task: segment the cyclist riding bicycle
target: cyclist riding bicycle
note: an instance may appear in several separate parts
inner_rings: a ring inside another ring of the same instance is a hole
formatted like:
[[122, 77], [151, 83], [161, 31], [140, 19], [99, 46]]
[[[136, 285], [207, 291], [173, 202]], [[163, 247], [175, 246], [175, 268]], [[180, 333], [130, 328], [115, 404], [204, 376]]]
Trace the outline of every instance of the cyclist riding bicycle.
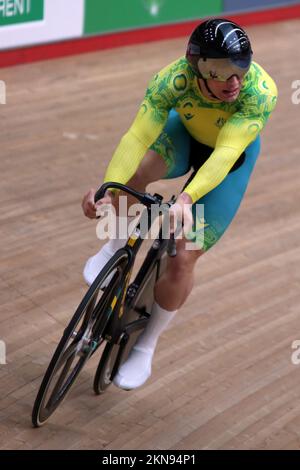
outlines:
[[[154, 291], [155, 300], [148, 325], [138, 339], [127, 360], [120, 368], [114, 380], [115, 385], [125, 389], [131, 389], [142, 385], [151, 376], [151, 363], [158, 338], [186, 300], [193, 287], [195, 265], [199, 257], [212, 247], [224, 233], [236, 214], [245, 192], [260, 151], [260, 134], [276, 104], [277, 90], [275, 83], [260, 65], [252, 61], [252, 51], [250, 41], [245, 31], [238, 25], [226, 19], [218, 18], [202, 22], [193, 32], [189, 40], [186, 54], [160, 71], [151, 81], [133, 124], [121, 140], [108, 167], [104, 180], [122, 183], [142, 192], [148, 184], [163, 178], [168, 179], [179, 177], [193, 169], [193, 173], [170, 211], [173, 222], [177, 217], [184, 220], [185, 237], [177, 241], [177, 256], [168, 259], [166, 270], [156, 283]], [[97, 254], [88, 260], [84, 269], [85, 280], [90, 285], [108, 260], [124, 243], [124, 239], [110, 239]], [[117, 209], [119, 195], [108, 192], [100, 202], [94, 203], [94, 190], [90, 190], [83, 198], [82, 206], [86, 217], [95, 218], [98, 205], [112, 203]], [[197, 204], [204, 204], [204, 219], [197, 220]], [[186, 248], [186, 243], [192, 241], [198, 249], [192, 250]], [[196, 229], [191, 231], [193, 224]]]

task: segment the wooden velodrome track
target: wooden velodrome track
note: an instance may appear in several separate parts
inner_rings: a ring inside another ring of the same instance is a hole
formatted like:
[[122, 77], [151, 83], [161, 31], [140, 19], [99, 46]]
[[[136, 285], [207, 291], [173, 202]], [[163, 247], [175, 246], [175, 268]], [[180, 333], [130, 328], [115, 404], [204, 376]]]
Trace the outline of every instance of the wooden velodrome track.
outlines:
[[[97, 362], [93, 359], [84, 370], [71, 393], [46, 426], [37, 430], [31, 428], [30, 414], [40, 381], [63, 329], [86, 289], [81, 273], [85, 260], [98, 250], [99, 242], [95, 235], [95, 223], [85, 219], [81, 211], [81, 199], [86, 190], [100, 183], [115, 146], [132, 121], [148, 81], [153, 74], [184, 52], [185, 39], [146, 44], [0, 70], [0, 78], [7, 83], [7, 106], [1, 106], [1, 181], [0, 194], [1, 248], [0, 337], [7, 345], [7, 365], [0, 365], [0, 449], [300, 449], [300, 366], [291, 364], [292, 342], [300, 338], [300, 220], [299, 189], [300, 171], [298, 126], [300, 107], [291, 103], [292, 82], [300, 78], [297, 71], [300, 60], [300, 19], [295, 21], [248, 28], [253, 41], [256, 59], [276, 80], [280, 94], [277, 108], [263, 133], [262, 152], [245, 199], [239, 213], [221, 242], [198, 262], [196, 286], [187, 303], [160, 340], [154, 363], [153, 374], [148, 383], [137, 391], [125, 392], [113, 386], [101, 397], [93, 396], [92, 381]], [[181, 180], [159, 182], [150, 188], [169, 196], [180, 189]]]

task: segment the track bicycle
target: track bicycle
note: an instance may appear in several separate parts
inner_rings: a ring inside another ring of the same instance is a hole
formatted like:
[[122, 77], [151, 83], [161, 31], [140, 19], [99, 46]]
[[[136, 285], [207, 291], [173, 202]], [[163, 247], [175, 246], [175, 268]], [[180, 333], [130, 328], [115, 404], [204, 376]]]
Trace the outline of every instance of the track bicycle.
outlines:
[[[87, 362], [104, 342], [104, 348], [96, 372], [93, 385], [96, 395], [102, 394], [111, 384], [120, 366], [126, 359], [138, 336], [145, 328], [149, 319], [154, 299], [154, 285], [165, 269], [167, 255], [176, 256], [175, 238], [173, 234], [167, 239], [164, 235], [163, 224], [160, 228], [158, 236], [154, 241], [132, 283], [131, 276], [136, 256], [144, 240], [140, 220], [123, 247], [117, 251], [100, 272], [86, 293], [64, 332], [51, 360], [41, 383], [32, 412], [32, 423], [35, 428], [43, 425], [61, 404]], [[141, 193], [119, 183], [106, 183], [96, 192], [95, 202], [103, 198], [108, 189], [117, 189], [133, 196], [145, 206], [140, 219], [146, 216], [148, 231], [154, 222], [151, 209], [154, 203], [159, 208], [170, 208], [175, 201], [175, 195], [167, 203], [163, 203], [163, 198], [158, 194]]]

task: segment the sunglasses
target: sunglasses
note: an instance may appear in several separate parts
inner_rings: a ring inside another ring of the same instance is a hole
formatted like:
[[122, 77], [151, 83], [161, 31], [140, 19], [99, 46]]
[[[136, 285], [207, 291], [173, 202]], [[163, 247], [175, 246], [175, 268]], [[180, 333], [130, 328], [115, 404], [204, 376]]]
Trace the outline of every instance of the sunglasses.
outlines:
[[225, 82], [233, 76], [237, 76], [239, 80], [243, 80], [243, 79], [249, 70], [251, 64], [251, 60], [239, 59], [241, 60], [223, 59], [204, 59], [200, 58], [198, 62], [198, 69], [202, 78], [207, 79], [211, 79], [223, 82]]

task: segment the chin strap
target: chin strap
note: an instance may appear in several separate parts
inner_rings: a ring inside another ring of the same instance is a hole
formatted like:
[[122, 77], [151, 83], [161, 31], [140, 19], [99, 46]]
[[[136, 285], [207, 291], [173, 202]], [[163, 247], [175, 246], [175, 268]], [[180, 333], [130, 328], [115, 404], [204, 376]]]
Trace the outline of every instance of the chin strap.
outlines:
[[212, 97], [220, 101], [222, 101], [215, 95], [214, 94], [209, 87], [206, 79], [202, 79], [207, 90]]

